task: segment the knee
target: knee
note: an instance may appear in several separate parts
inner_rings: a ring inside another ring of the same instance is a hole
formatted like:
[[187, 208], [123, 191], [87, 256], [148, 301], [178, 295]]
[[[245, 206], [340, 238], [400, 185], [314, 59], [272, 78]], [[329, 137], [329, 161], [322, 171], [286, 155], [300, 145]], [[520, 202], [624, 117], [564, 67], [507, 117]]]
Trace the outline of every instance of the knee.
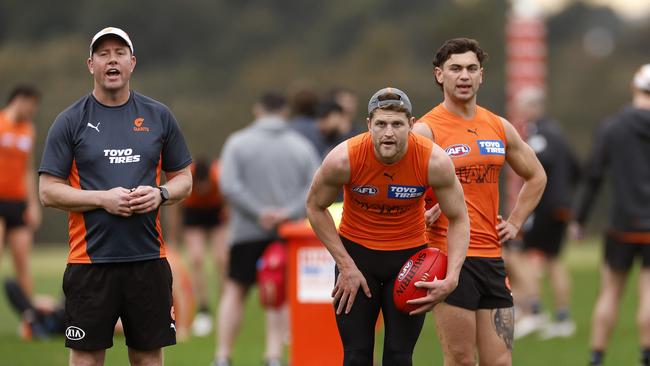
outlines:
[[445, 358], [451, 361], [451, 364], [457, 366], [476, 366], [476, 357], [474, 352], [470, 350], [466, 349], [454, 348], [450, 348], [445, 354]]
[[373, 366], [373, 353], [372, 349], [368, 350], [352, 350], [346, 349], [344, 352], [344, 366]]

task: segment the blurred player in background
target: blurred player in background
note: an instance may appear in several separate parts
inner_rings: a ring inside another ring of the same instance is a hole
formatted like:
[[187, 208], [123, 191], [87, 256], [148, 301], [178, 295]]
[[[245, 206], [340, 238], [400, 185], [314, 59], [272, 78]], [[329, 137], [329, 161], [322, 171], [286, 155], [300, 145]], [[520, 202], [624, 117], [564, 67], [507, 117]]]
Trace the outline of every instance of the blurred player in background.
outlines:
[[598, 130], [588, 165], [585, 171], [585, 190], [577, 203], [575, 220], [570, 227], [573, 237], [582, 238], [583, 226], [587, 219], [603, 181], [606, 177], [611, 181], [612, 193], [609, 226], [605, 233], [604, 244], [604, 261], [601, 267], [601, 288], [592, 314], [591, 349], [590, 365], [602, 365], [605, 351], [618, 316], [620, 302], [626, 282], [635, 258], [639, 257], [642, 263], [639, 278], [639, 306], [637, 316], [641, 354], [641, 365], [650, 366], [650, 165], [649, 161], [650, 153], [650, 64], [645, 64], [634, 75], [631, 85], [633, 97], [631, 106], [626, 107], [605, 121]]
[[[407, 366], [412, 364], [412, 353], [423, 325], [426, 311], [445, 298], [457, 286], [459, 271], [464, 259], [469, 237], [469, 222], [460, 184], [454, 174], [451, 161], [438, 146], [410, 132], [414, 122], [410, 101], [403, 91], [393, 88], [385, 88], [376, 92], [369, 100], [367, 125], [369, 132], [359, 135], [340, 144], [327, 156], [314, 178], [307, 202], [308, 217], [315, 233], [336, 261], [336, 283], [332, 292], [338, 328], [343, 345], [345, 366], [368, 366], [373, 364], [375, 325], [381, 310], [385, 325], [385, 333], [382, 366]], [[401, 312], [396, 308], [393, 298], [393, 289], [396, 277], [404, 264], [413, 254], [426, 247], [423, 194], [427, 187], [433, 187], [440, 196], [441, 209], [451, 219], [448, 238], [450, 251], [446, 279], [417, 283], [429, 289], [426, 297], [409, 302], [420, 306], [409, 315]], [[341, 187], [345, 192], [342, 218], [338, 233], [327, 208], [334, 202]], [[410, 193], [401, 193], [405, 188]]]
[[0, 173], [0, 230], [0, 259], [6, 242], [10, 247], [18, 282], [25, 294], [30, 298], [33, 294], [33, 286], [29, 262], [34, 232], [40, 224], [41, 218], [41, 211], [36, 190], [36, 178], [33, 162], [33, 147], [35, 136], [35, 132], [32, 121], [37, 112], [40, 99], [40, 94], [33, 86], [22, 85], [14, 88], [9, 95], [8, 102], [4, 109], [0, 110]]
[[[458, 287], [440, 304], [433, 309], [446, 364], [474, 365], [477, 351], [481, 365], [511, 365], [514, 324], [513, 298], [507, 281], [505, 265], [501, 256], [501, 245], [514, 237], [537, 204], [543, 192], [546, 179], [544, 171], [533, 150], [523, 141], [514, 127], [506, 120], [477, 105], [477, 92], [483, 80], [483, 62], [488, 56], [474, 39], [456, 38], [445, 42], [436, 53], [433, 63], [436, 82], [443, 89], [444, 101], [424, 115], [414, 127], [414, 131], [432, 140], [443, 148], [452, 159], [459, 179], [462, 183], [471, 223], [470, 242], [466, 260], [461, 271]], [[524, 181], [515, 206], [507, 220], [503, 221], [499, 215], [499, 175], [501, 168], [506, 161]], [[439, 212], [439, 205], [427, 210], [429, 244], [446, 252], [447, 218]]]
[[365, 132], [361, 125], [356, 122], [358, 110], [358, 96], [352, 89], [342, 86], [338, 86], [329, 91], [329, 98], [334, 101], [343, 109], [343, 121], [339, 126], [339, 133], [342, 141], [355, 136], [361, 133]]
[[[513, 290], [518, 313], [515, 328], [515, 338], [522, 337], [539, 330], [541, 339], [570, 336], [574, 334], [576, 326], [570, 317], [569, 309], [570, 301], [570, 276], [559, 256], [565, 240], [567, 226], [571, 218], [572, 193], [579, 180], [579, 164], [558, 123], [545, 117], [545, 97], [543, 89], [529, 88], [519, 92], [514, 103], [526, 125], [527, 133], [527, 142], [535, 152], [543, 167], [547, 176], [546, 188], [538, 205], [523, 226], [523, 252], [516, 248], [509, 249], [513, 257], [507, 264], [510, 271], [515, 272], [517, 281], [513, 281]], [[550, 323], [547, 314], [542, 312], [541, 295], [541, 281], [545, 272], [548, 272], [554, 303], [554, 318]]]
[[226, 224], [227, 214], [224, 201], [219, 188], [219, 161], [211, 161], [199, 156], [190, 167], [193, 178], [192, 194], [179, 205], [170, 206], [167, 212], [170, 225], [169, 237], [173, 238], [173, 242], [177, 241], [179, 228], [182, 235], [182, 243], [186, 248], [189, 256], [191, 277], [198, 310], [192, 324], [192, 333], [197, 336], [206, 336], [213, 330], [213, 312], [210, 311], [205, 276], [206, 243], [208, 243], [208, 252], [212, 254], [209, 258], [213, 259], [216, 266], [217, 283], [216, 288], [220, 291], [223, 278], [226, 272], [227, 260], [227, 253], [226, 240], [227, 228]]
[[[277, 227], [284, 221], [305, 218], [305, 200], [311, 179], [320, 161], [314, 148], [305, 138], [291, 128], [287, 120], [289, 110], [285, 97], [275, 92], [267, 92], [260, 97], [253, 107], [254, 122], [249, 126], [231, 135], [225, 143], [221, 157], [220, 187], [230, 210], [228, 272], [224, 285], [217, 315], [217, 326], [218, 332], [214, 366], [229, 366], [235, 340], [243, 319], [245, 301], [251, 287], [256, 283], [257, 263], [267, 246], [277, 239]], [[265, 366], [280, 366], [288, 324], [286, 306], [266, 309], [266, 335]]]

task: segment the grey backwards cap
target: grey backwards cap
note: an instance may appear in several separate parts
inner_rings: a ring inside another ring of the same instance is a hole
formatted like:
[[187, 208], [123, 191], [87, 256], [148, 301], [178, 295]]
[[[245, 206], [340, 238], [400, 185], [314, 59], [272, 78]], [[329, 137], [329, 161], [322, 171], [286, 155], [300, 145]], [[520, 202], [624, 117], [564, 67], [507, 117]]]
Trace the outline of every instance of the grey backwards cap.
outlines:
[[[412, 113], [412, 106], [410, 101], [408, 97], [404, 92], [399, 89], [391, 87], [381, 89], [372, 95], [368, 103], [368, 114], [372, 113], [375, 109], [384, 107], [390, 105], [395, 105], [404, 107], [409, 113]], [[398, 96], [398, 98], [393, 98], [389, 99], [379, 100], [380, 96], [391, 93]]]

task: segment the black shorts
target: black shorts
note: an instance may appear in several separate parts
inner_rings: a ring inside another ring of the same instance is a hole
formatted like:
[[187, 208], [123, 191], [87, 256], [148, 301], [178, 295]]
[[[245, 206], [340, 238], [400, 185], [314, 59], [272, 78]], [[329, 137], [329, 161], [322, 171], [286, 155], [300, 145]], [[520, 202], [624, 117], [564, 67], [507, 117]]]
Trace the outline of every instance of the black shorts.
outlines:
[[0, 203], [0, 219], [3, 219], [5, 221], [7, 229], [11, 229], [17, 227], [21, 227], [26, 225], [25, 219], [26, 203], [25, 201], [6, 201], [2, 200]]
[[66, 347], [84, 351], [95, 351], [112, 347], [114, 328], [117, 320], [121, 317], [127, 346], [134, 349], [146, 351], [153, 350], [176, 343], [175, 317], [172, 302], [172, 273], [166, 258], [134, 262], [91, 264], [68, 264], [63, 277], [63, 289], [65, 296], [65, 325]]
[[221, 224], [222, 207], [201, 208], [183, 207], [183, 225], [189, 227], [196, 227], [206, 229], [211, 229]]
[[261, 241], [239, 242], [234, 243], [230, 248], [228, 271], [228, 277], [241, 285], [248, 286], [255, 284], [257, 276], [257, 263], [267, 247], [273, 240], [263, 240]]
[[446, 298], [445, 302], [451, 305], [474, 311], [481, 309], [485, 309], [508, 308], [513, 306], [513, 297], [508, 282], [503, 258], [466, 257], [460, 273], [458, 287]]
[[536, 215], [531, 215], [529, 219], [532, 222], [527, 222], [524, 226], [524, 233], [523, 237], [524, 243], [524, 249], [529, 250], [534, 249], [540, 251], [550, 258], [556, 258], [559, 254], [566, 235], [567, 222], [556, 218], [549, 214], [540, 214]]
[[646, 268], [650, 267], [650, 243], [628, 243], [620, 241], [610, 234], [606, 234], [604, 239], [605, 241], [605, 248], [604, 259], [608, 266], [613, 269], [619, 271], [628, 271], [632, 267], [635, 257], [638, 256], [641, 258], [642, 266]]

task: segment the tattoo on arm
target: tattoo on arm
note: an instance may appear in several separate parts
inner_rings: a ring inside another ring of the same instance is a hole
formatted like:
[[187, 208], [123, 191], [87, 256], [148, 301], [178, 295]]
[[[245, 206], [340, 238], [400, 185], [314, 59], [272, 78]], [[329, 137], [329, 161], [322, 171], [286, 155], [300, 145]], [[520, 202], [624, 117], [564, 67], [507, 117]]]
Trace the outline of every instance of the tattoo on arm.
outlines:
[[493, 309], [492, 312], [493, 325], [497, 335], [503, 339], [505, 343], [508, 350], [512, 352], [513, 347], [514, 325], [514, 308], [510, 307], [511, 308], [505, 308]]

